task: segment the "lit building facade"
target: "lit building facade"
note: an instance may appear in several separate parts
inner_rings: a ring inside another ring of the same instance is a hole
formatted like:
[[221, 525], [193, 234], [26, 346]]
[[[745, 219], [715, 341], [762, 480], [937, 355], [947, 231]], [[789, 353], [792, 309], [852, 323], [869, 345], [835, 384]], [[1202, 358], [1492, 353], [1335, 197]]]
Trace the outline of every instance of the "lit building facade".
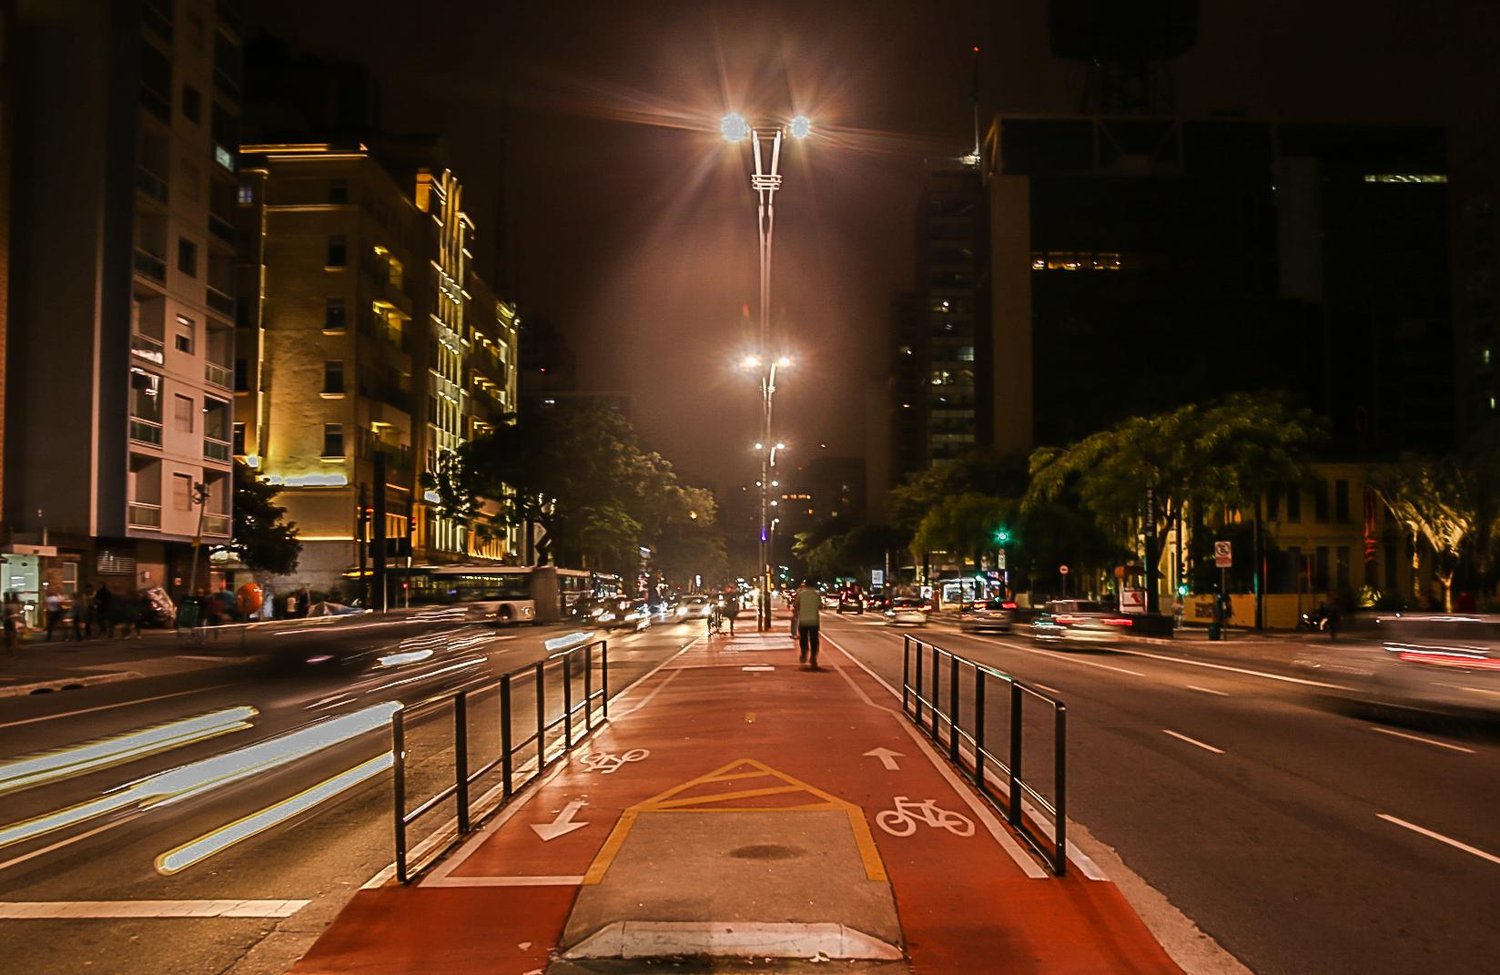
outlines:
[[[265, 480], [283, 488], [276, 501], [298, 525], [304, 549], [296, 580], [328, 591], [373, 567], [374, 515], [383, 502], [388, 550], [420, 563], [516, 557], [510, 534], [481, 544], [435, 511], [421, 475], [515, 404], [518, 319], [514, 306], [500, 300], [467, 268], [472, 225], [459, 207], [459, 186], [450, 174], [417, 170], [410, 192], [377, 154], [361, 145], [290, 144], [243, 146], [244, 172], [239, 191], [242, 247], [239, 351], [234, 368], [238, 409], [234, 448]], [[377, 482], [377, 457], [383, 457], [384, 482]]]
[[[47, 584], [68, 593], [103, 583], [119, 591], [186, 586], [195, 538], [208, 545], [231, 537], [231, 453], [236, 163], [241, 93], [240, 4], [158, 0], [131, 4], [84, 2], [63, 5], [23, 0], [5, 27], [12, 81], [6, 121], [28, 151], [13, 158], [15, 185], [27, 187], [12, 198], [5, 435], [6, 586], [33, 600]], [[208, 585], [202, 557], [198, 586]]]

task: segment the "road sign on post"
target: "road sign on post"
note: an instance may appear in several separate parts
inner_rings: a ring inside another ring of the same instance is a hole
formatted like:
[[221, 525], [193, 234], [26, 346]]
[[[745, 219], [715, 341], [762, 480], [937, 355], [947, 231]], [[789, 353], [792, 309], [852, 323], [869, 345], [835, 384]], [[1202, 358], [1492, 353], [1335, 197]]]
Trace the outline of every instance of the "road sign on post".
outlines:
[[1214, 544], [1214, 561], [1215, 567], [1223, 569], [1232, 567], [1232, 543], [1228, 541], [1216, 540]]

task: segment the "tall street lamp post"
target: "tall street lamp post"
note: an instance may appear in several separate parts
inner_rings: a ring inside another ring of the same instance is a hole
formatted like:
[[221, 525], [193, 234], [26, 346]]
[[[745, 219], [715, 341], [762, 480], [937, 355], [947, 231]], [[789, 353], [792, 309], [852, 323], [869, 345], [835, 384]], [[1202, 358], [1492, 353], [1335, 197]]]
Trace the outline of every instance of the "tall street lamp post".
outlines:
[[[750, 180], [758, 199], [759, 279], [759, 339], [761, 354], [768, 363], [768, 370], [762, 380], [762, 410], [761, 443], [768, 446], [771, 441], [772, 398], [775, 388], [775, 371], [778, 363], [770, 358], [770, 279], [774, 232], [774, 197], [782, 179], [779, 168], [783, 131], [779, 124], [768, 133], [752, 128], [742, 115], [733, 112], [722, 119], [721, 132], [728, 142], [740, 142], [749, 137], [753, 145], [753, 167]], [[770, 469], [774, 464], [774, 453], [768, 449], [763, 454], [760, 501], [759, 557], [760, 593], [757, 617], [758, 630], [769, 630], [771, 624], [769, 528], [769, 491]], [[811, 133], [811, 122], [800, 114], [788, 125], [793, 138], [804, 139]]]

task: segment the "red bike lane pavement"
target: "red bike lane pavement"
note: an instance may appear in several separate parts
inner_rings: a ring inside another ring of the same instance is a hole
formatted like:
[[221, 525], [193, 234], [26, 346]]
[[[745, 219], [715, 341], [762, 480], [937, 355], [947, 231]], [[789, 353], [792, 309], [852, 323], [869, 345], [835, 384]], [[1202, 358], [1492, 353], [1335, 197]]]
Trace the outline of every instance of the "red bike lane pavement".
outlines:
[[431, 972], [542, 973], [563, 959], [656, 958], [695, 954], [866, 959], [875, 969], [927, 973], [1179, 973], [1114, 885], [1074, 869], [1061, 878], [1049, 876], [991, 809], [911, 725], [888, 688], [844, 654], [825, 645], [820, 671], [802, 670], [784, 633], [700, 639], [612, 703], [609, 722], [538, 784], [518, 797], [413, 886], [386, 885], [360, 891], [297, 966], [295, 974]]

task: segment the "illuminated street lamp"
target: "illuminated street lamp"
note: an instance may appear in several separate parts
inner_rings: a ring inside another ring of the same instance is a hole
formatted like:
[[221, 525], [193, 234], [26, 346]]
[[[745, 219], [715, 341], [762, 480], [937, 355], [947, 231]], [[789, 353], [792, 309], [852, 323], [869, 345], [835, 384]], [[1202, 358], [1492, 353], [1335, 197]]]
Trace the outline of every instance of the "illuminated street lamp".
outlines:
[[[725, 140], [735, 144], [748, 138], [753, 142], [753, 165], [750, 180], [758, 200], [760, 349], [767, 354], [770, 346], [770, 279], [774, 233], [774, 197], [781, 184], [779, 165], [783, 133], [781, 125], [775, 125], [767, 134], [755, 128], [740, 113], [730, 113], [721, 120], [720, 130]], [[758, 630], [770, 629], [770, 608], [769, 590], [771, 575], [769, 554], [768, 495], [769, 469], [773, 455], [767, 455], [763, 466], [761, 486], [760, 554], [761, 600], [757, 616]], [[762, 440], [771, 441], [772, 407], [776, 367], [788, 364], [784, 358], [768, 362], [762, 381]], [[811, 120], [799, 114], [787, 123], [790, 134], [801, 141], [811, 134]], [[749, 357], [755, 360], [754, 368], [761, 368], [759, 357]]]

